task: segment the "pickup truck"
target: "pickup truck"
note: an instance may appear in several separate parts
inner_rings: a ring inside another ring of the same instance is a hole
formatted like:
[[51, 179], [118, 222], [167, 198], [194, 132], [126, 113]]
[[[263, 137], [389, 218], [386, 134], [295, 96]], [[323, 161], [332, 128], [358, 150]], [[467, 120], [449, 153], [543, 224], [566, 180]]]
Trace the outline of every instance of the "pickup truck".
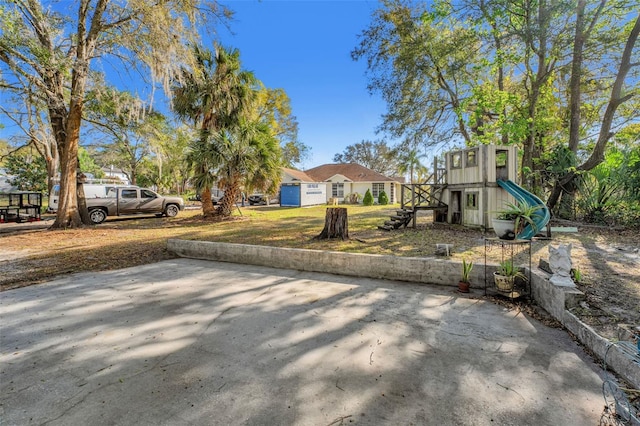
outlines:
[[99, 224], [106, 220], [107, 216], [137, 215], [140, 214], [154, 214], [158, 217], [162, 216], [173, 217], [177, 215], [179, 211], [184, 210], [184, 202], [182, 198], [173, 196], [169, 197], [161, 196], [149, 189], [130, 186], [128, 187], [117, 187], [109, 188], [106, 197], [86, 198], [86, 202], [89, 213], [89, 217], [94, 224]]

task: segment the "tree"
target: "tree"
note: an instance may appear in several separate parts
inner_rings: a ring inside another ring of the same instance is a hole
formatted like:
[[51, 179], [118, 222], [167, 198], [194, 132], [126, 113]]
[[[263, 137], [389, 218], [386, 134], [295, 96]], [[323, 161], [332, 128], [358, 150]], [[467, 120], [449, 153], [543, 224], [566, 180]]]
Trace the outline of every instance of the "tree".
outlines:
[[272, 130], [274, 137], [279, 138], [283, 157], [283, 166], [288, 167], [293, 167], [306, 159], [309, 155], [310, 149], [307, 145], [298, 140], [298, 123], [296, 118], [292, 113], [289, 97], [283, 89], [272, 89], [261, 87], [257, 95], [256, 119], [267, 124]]
[[36, 152], [35, 154], [30, 149], [23, 149], [13, 152], [7, 156], [4, 162], [4, 167], [9, 175], [14, 177], [9, 180], [9, 184], [21, 191], [27, 191], [44, 192], [48, 190], [47, 183], [48, 179], [46, 163], [44, 158]]
[[94, 176], [94, 178], [101, 179], [104, 175], [104, 173], [100, 166], [96, 164], [94, 160], [86, 149], [82, 147], [79, 147], [78, 154], [79, 168], [82, 173], [88, 173]]
[[471, 139], [463, 117], [462, 101], [468, 96], [473, 85], [470, 77], [473, 65], [481, 62], [479, 55], [479, 42], [477, 34], [455, 19], [455, 13], [450, 19], [448, 10], [430, 10], [427, 4], [401, 0], [386, 0], [382, 7], [374, 12], [373, 20], [369, 27], [361, 33], [359, 46], [351, 52], [354, 60], [366, 59], [367, 63], [368, 87], [370, 91], [380, 93], [387, 103], [388, 112], [383, 116], [383, 123], [379, 128], [392, 136], [424, 141], [434, 144], [456, 137], [462, 137], [466, 142]]
[[398, 170], [398, 163], [392, 149], [387, 145], [386, 141], [381, 140], [375, 141], [362, 140], [361, 142], [346, 147], [342, 154], [336, 154], [333, 159], [334, 162], [341, 163], [356, 163], [375, 171], [386, 176], [393, 176], [397, 174]]
[[427, 167], [421, 162], [425, 155], [419, 153], [417, 147], [405, 146], [408, 144], [404, 143], [399, 147], [395, 151], [398, 158], [398, 171], [402, 174], [409, 174], [409, 183], [419, 183], [425, 179], [428, 172]]
[[385, 191], [381, 191], [378, 196], [378, 204], [381, 205], [388, 205], [389, 201], [388, 197]]
[[[524, 183], [538, 193], [548, 186], [542, 158], [560, 145], [569, 146], [578, 161], [562, 174], [548, 202], [552, 207], [563, 190], [571, 191], [570, 181], [580, 172], [588, 170], [601, 162], [612, 135], [627, 123], [639, 117], [636, 97], [640, 87], [636, 22], [637, 2], [625, 0], [604, 0], [597, 2], [577, 2], [567, 0], [523, 2], [518, 0], [465, 0], [458, 2], [437, 0], [428, 4], [405, 0], [387, 0], [375, 13], [369, 27], [362, 33], [359, 44], [352, 53], [353, 58], [367, 60], [370, 91], [381, 93], [388, 106], [381, 129], [397, 137], [420, 141], [420, 145], [458, 143], [463, 142], [468, 146], [483, 143], [517, 144], [523, 150], [521, 176]], [[598, 136], [590, 136], [597, 129]]]
[[372, 206], [374, 203], [374, 199], [369, 189], [368, 188], [363, 198], [363, 205], [368, 206]]
[[[610, 89], [610, 96], [606, 104], [598, 134], [590, 154], [581, 165], [575, 168], [569, 169], [556, 183], [548, 201], [548, 206], [553, 209], [563, 191], [570, 194], [575, 190], [573, 182], [580, 172], [588, 171], [593, 169], [604, 161], [606, 148], [615, 133], [611, 130], [614, 125], [618, 110], [624, 104], [637, 97], [640, 92], [640, 84], [637, 77], [637, 72], [633, 74], [634, 69], [640, 68], [640, 61], [635, 47], [640, 33], [640, 15], [639, 13], [630, 29], [616, 68], [615, 74], [612, 78], [613, 83]], [[585, 30], [584, 25], [577, 25], [575, 39], [580, 41], [579, 45], [574, 50], [572, 72], [581, 74], [583, 55], [583, 45], [588, 40], [591, 29], [600, 15], [600, 9], [598, 9], [588, 30]], [[571, 85], [572, 113], [578, 116], [572, 123], [569, 144], [569, 149], [573, 152], [577, 152], [578, 148], [579, 123], [579, 110], [574, 105], [581, 105], [581, 97], [580, 84], [575, 83]], [[584, 2], [579, 2], [577, 13], [579, 22], [586, 6]], [[581, 80], [572, 76], [572, 80]]]
[[[187, 50], [185, 40], [197, 37], [197, 25], [200, 19], [221, 11], [214, 2], [203, 9], [199, 3], [171, 0], [155, 3], [144, 0], [115, 1], [105, 0], [78, 0], [76, 10], [63, 10], [66, 3], [45, 8], [40, 1], [15, 0], [2, 7], [3, 25], [0, 37], [0, 60], [18, 85], [21, 80], [31, 85], [47, 108], [49, 121], [60, 158], [61, 177], [59, 209], [53, 228], [77, 227], [89, 222], [86, 206], [78, 205], [83, 200], [81, 186], [77, 189], [78, 150], [84, 103], [89, 80], [92, 60], [99, 57], [129, 63], [133, 69], [144, 63], [151, 71], [153, 81], [167, 83], [167, 77], [174, 75], [185, 62], [190, 62], [191, 52]], [[168, 84], [163, 85], [168, 93]]]
[[4, 115], [22, 130], [24, 137], [14, 141], [18, 149], [28, 146], [36, 150], [45, 161], [47, 173], [47, 193], [50, 193], [59, 170], [59, 155], [57, 150], [56, 141], [51, 132], [51, 127], [47, 124], [46, 109], [44, 104], [34, 91], [33, 86], [19, 76], [20, 85], [0, 85], [6, 92], [11, 94], [5, 105], [0, 105], [0, 112]]
[[[6, 140], [0, 138], [0, 167], [2, 166], [5, 160], [7, 155], [11, 154], [11, 148], [9, 144]], [[0, 125], [0, 128], [2, 128], [2, 125]]]
[[185, 126], [181, 126], [177, 128], [167, 125], [167, 128], [159, 134], [157, 139], [152, 142], [151, 148], [155, 165], [157, 171], [153, 173], [150, 179], [159, 189], [164, 188], [173, 192], [180, 194], [185, 191], [185, 187], [190, 176], [188, 164], [185, 160], [187, 154], [190, 141], [195, 139], [196, 135], [192, 130]]
[[275, 193], [281, 181], [281, 154], [279, 142], [267, 124], [254, 121], [243, 120], [239, 125], [217, 133], [211, 144], [211, 157], [214, 168], [224, 190], [224, 194], [217, 211], [218, 215], [225, 217], [230, 216], [240, 193], [242, 186], [249, 188], [259, 188], [268, 193]]
[[193, 45], [193, 53], [197, 63], [192, 69], [182, 68], [180, 79], [174, 82], [174, 110], [179, 118], [191, 120], [199, 128], [199, 138], [191, 145], [187, 163], [193, 168], [195, 188], [200, 192], [204, 218], [216, 215], [211, 198], [211, 188], [219, 181], [215, 174], [220, 163], [217, 148], [214, 144], [229, 138], [229, 130], [237, 128], [243, 119], [249, 116], [255, 97], [254, 86], [258, 85], [253, 73], [241, 70], [240, 57], [238, 49], [226, 49], [216, 44], [213, 52]]
[[136, 186], [139, 173], [152, 151], [153, 143], [161, 137], [163, 132], [170, 132], [164, 115], [154, 110], [139, 99], [126, 92], [107, 87], [93, 90], [87, 96], [85, 119], [93, 124], [95, 129], [106, 136], [106, 142], [100, 144], [101, 152], [100, 158], [102, 163], [116, 166], [126, 174], [130, 183]]

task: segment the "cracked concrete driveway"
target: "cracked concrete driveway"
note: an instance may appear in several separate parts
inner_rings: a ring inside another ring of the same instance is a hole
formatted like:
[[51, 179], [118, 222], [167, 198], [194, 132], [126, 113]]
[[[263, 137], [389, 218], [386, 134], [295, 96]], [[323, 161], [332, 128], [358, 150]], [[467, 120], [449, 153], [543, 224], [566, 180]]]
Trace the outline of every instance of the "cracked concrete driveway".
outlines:
[[461, 297], [449, 288], [186, 259], [178, 259], [116, 271], [72, 275], [39, 285], [0, 293], [0, 416], [2, 425], [46, 424], [51, 425], [325, 425], [351, 424], [436, 425], [597, 425], [603, 407], [601, 371], [562, 330], [551, 329], [523, 315], [482, 300]]

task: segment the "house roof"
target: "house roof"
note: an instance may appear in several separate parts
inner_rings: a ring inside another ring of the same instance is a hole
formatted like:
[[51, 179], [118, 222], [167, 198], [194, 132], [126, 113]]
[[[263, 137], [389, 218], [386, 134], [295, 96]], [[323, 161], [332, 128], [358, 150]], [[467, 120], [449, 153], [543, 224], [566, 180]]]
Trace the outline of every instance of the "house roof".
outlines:
[[298, 180], [302, 182], [316, 182], [312, 178], [302, 171], [282, 167], [282, 171], [290, 176], [296, 180]]
[[329, 180], [332, 177], [336, 175], [342, 175], [350, 180], [354, 182], [397, 182], [397, 180], [386, 176], [355, 163], [341, 163], [337, 164], [326, 164], [304, 171], [313, 181], [321, 182]]

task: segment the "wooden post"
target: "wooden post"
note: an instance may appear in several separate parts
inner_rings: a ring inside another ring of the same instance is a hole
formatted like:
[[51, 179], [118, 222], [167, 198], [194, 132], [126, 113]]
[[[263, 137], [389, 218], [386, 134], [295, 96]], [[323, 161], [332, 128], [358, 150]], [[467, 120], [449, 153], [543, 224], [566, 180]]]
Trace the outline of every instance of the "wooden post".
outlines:
[[348, 223], [347, 208], [326, 208], [325, 225], [323, 231], [314, 239], [320, 239], [341, 238], [342, 240], [349, 239], [348, 230]]

